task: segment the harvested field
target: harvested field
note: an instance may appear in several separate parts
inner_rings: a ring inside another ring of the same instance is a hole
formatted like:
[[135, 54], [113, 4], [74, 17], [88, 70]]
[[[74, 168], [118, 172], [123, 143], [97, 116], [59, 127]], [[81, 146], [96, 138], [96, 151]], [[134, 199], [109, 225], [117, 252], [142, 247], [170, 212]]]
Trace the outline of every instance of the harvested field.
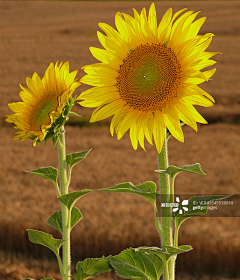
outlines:
[[[40, 144], [35, 148], [31, 146], [31, 141], [22, 142], [13, 140], [15, 131], [11, 125], [4, 122], [5, 115], [11, 113], [7, 106], [8, 103], [19, 101], [19, 83], [25, 86], [25, 79], [32, 76], [35, 71], [42, 77], [50, 62], [69, 61], [71, 70], [79, 69], [84, 65], [96, 62], [88, 50], [89, 46], [100, 47], [96, 34], [98, 21], [114, 25], [114, 16], [117, 11], [132, 14], [132, 6], [139, 11], [145, 6], [147, 10], [152, 2], [55, 2], [27, 1], [0, 1], [0, 59], [1, 63], [0, 74], [0, 152], [1, 156], [0, 167], [0, 280], [20, 280], [30, 277], [37, 279], [48, 276], [60, 279], [53, 254], [48, 250], [40, 246], [31, 244], [27, 238], [26, 229], [31, 228], [52, 233], [55, 238], [59, 237], [58, 233], [45, 224], [50, 215], [59, 209], [59, 204], [56, 200], [56, 192], [52, 183], [22, 171], [35, 169], [44, 166], [57, 166], [57, 151], [50, 141], [45, 145]], [[228, 1], [180, 2], [161, 1], [156, 3], [159, 20], [168, 7], [172, 6], [175, 11], [185, 7], [189, 9], [201, 10], [201, 16], [207, 16], [207, 20], [201, 30], [201, 34], [211, 32], [216, 34], [208, 51], [218, 51], [223, 54], [216, 56], [217, 63], [217, 71], [212, 80], [201, 87], [212, 94], [216, 101], [216, 106], [209, 108], [197, 108], [208, 121], [209, 125], [199, 125], [198, 134], [189, 127], [184, 127], [185, 143], [183, 144], [174, 139], [169, 140], [169, 155], [171, 164], [181, 165], [199, 162], [207, 176], [188, 174], [180, 174], [176, 181], [176, 194], [239, 194], [240, 186], [239, 176], [240, 172], [240, 92], [239, 69], [240, 57], [239, 53], [240, 35], [240, 6], [238, 1]], [[155, 228], [152, 207], [143, 198], [124, 194], [114, 194], [95, 191], [80, 200], [77, 204], [85, 218], [72, 231], [72, 252], [74, 263], [85, 258], [118, 253], [125, 248], [145, 245], [150, 246], [159, 246], [159, 239]], [[147, 153], [140, 149], [133, 151], [128, 134], [119, 141], [110, 135], [108, 121], [103, 122], [101, 126], [87, 124], [91, 110], [76, 105], [75, 111], [83, 116], [83, 121], [72, 120], [75, 126], [66, 125], [67, 153], [93, 149], [86, 159], [74, 167], [70, 192], [87, 188], [95, 190], [128, 181], [138, 184], [147, 181], [153, 181], [158, 183], [156, 150], [153, 146], [146, 144]], [[239, 200], [231, 213], [223, 213], [221, 217], [209, 217], [193, 218], [185, 222], [180, 230], [180, 245], [191, 244], [195, 250], [178, 256], [177, 269], [177, 280], [210, 279], [240, 279], [239, 265], [240, 253], [239, 227], [240, 223]], [[100, 280], [117, 276], [109, 275], [102, 275]], [[82, 85], [76, 92], [78, 94], [87, 87]]]

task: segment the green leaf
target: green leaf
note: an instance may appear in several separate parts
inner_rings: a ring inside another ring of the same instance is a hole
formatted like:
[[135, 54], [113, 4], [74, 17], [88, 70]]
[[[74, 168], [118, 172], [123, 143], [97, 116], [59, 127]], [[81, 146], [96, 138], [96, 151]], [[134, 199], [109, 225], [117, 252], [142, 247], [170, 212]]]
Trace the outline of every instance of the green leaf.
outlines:
[[128, 183], [123, 183], [116, 185], [117, 186], [107, 188], [99, 189], [101, 191], [114, 192], [127, 193], [139, 195], [145, 198], [151, 202], [153, 204], [155, 203], [156, 199], [159, 195], [159, 192], [156, 192], [156, 184], [153, 182], [146, 182], [142, 184], [135, 186], [130, 182], [126, 182]]
[[30, 241], [33, 243], [45, 246], [52, 250], [57, 256], [59, 252], [59, 248], [66, 242], [64, 240], [56, 239], [53, 238], [51, 234], [48, 234], [40, 231], [29, 229], [28, 232], [28, 236]]
[[70, 169], [77, 163], [81, 161], [86, 158], [87, 155], [91, 150], [92, 149], [85, 151], [84, 152], [74, 153], [66, 155], [66, 161]]
[[71, 230], [83, 217], [79, 209], [75, 207], [73, 207], [71, 211]]
[[92, 192], [92, 190], [85, 189], [87, 190], [83, 190], [75, 192], [74, 192], [60, 196], [58, 198], [59, 201], [65, 204], [68, 208], [70, 210], [80, 197], [88, 193]]
[[110, 256], [111, 264], [115, 270], [118, 276], [125, 279], [144, 280], [158, 280], [162, 273], [163, 269], [162, 264], [162, 260], [158, 256], [150, 255], [146, 253], [130, 248], [122, 252], [116, 256]]
[[179, 227], [183, 221], [184, 221], [190, 217], [197, 216], [201, 216], [207, 214], [208, 208], [208, 204], [213, 201], [224, 199], [232, 195], [212, 195], [208, 196], [199, 196], [190, 198], [187, 205], [184, 206], [188, 208], [188, 211], [184, 211], [184, 213], [183, 214], [179, 214], [179, 212], [173, 212], [173, 217], [175, 220], [176, 227], [179, 228]]
[[44, 168], [40, 168], [30, 171], [25, 171], [27, 172], [44, 178], [49, 180], [54, 183], [55, 187], [57, 185], [58, 171], [56, 168], [52, 167], [42, 167]]
[[92, 259], [90, 258], [85, 260], [81, 262], [78, 262], [76, 266], [77, 274], [73, 276], [71, 276], [77, 280], [82, 280], [87, 279], [93, 276], [95, 276], [101, 273], [108, 272], [112, 270], [114, 270], [113, 269], [110, 264], [110, 260], [108, 258], [102, 257], [103, 258], [98, 258]]
[[160, 258], [164, 261], [166, 260], [166, 261], [172, 256], [178, 254], [187, 252], [193, 249], [192, 248], [192, 247], [188, 245], [182, 245], [184, 246], [176, 247], [178, 248], [171, 246], [164, 246], [163, 249], [156, 247], [140, 247], [136, 249], [140, 251], [141, 252], [146, 252], [150, 254], [154, 254]]
[[165, 173], [169, 174], [172, 177], [174, 177], [181, 172], [188, 172], [197, 174], [202, 175], [206, 175], [201, 169], [201, 165], [198, 163], [191, 165], [187, 165], [179, 167], [174, 166], [170, 166], [165, 170], [156, 170], [157, 173]]
[[153, 254], [157, 256], [163, 261], [164, 261], [166, 257], [171, 256], [167, 251], [166, 249], [164, 250], [160, 248], [156, 247], [148, 247], [142, 246], [144, 247], [135, 248], [135, 251], [140, 251], [138, 252]]
[[167, 260], [173, 255], [174, 255], [187, 252], [193, 249], [192, 246], [188, 245], [184, 245], [177, 247], [178, 248], [171, 246], [164, 246], [164, 248], [169, 254], [169, 256], [165, 259]]
[[61, 234], [62, 232], [62, 218], [61, 211], [57, 211], [47, 220], [47, 224], [58, 230]]
[[[62, 216], [61, 211], [57, 211], [47, 220], [47, 224], [58, 230], [61, 234], [62, 232]], [[74, 207], [73, 207], [71, 211], [71, 229], [82, 219], [82, 215], [78, 208]]]

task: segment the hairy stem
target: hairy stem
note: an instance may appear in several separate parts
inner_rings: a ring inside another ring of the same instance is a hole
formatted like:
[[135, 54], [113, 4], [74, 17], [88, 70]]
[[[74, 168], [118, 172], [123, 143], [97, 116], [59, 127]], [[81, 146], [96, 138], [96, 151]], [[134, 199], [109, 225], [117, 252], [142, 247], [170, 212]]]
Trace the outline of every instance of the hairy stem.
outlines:
[[[65, 280], [69, 280], [71, 275], [71, 266], [70, 245], [70, 226], [69, 222], [70, 218], [69, 216], [70, 214], [68, 209], [66, 205], [62, 203], [61, 204], [62, 217], [63, 235], [62, 233], [63, 240], [67, 240], [66, 241], [63, 245], [63, 272], [62, 279]], [[64, 132], [59, 135], [59, 136], [57, 144], [58, 148], [59, 165], [60, 177], [61, 195], [67, 194], [68, 192], [68, 179], [66, 165], [66, 161], [65, 140], [65, 134]], [[64, 129], [62, 126], [62, 130], [64, 131]]]
[[[161, 209], [161, 246], [173, 246], [173, 242], [172, 219], [171, 214], [172, 210], [170, 204], [173, 199], [173, 189], [170, 185], [169, 175], [166, 173], [159, 173], [160, 179], [160, 183]], [[158, 162], [160, 170], [166, 170], [169, 166], [168, 162], [167, 143], [166, 137], [162, 149], [158, 156]], [[175, 280], [175, 260], [172, 256], [168, 262], [168, 269], [164, 269], [164, 280]]]
[[154, 208], [155, 220], [155, 224], [158, 231], [161, 237], [162, 228], [161, 230], [161, 225], [159, 219], [158, 212], [156, 204], [156, 203], [155, 201]]

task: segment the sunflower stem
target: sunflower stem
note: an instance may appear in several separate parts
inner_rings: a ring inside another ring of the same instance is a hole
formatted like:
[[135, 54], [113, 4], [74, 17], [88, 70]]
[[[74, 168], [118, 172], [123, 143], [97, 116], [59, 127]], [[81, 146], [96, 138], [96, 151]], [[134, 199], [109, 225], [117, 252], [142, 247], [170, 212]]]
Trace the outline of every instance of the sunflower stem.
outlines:
[[159, 219], [157, 206], [156, 205], [156, 201], [154, 205], [155, 220], [155, 224], [158, 231], [161, 237], [161, 235], [162, 230], [161, 225]]
[[[173, 246], [173, 240], [172, 219], [171, 214], [172, 210], [170, 204], [173, 199], [173, 188], [170, 184], [170, 179], [168, 173], [159, 173], [160, 181], [160, 189], [161, 205], [166, 207], [161, 207], [161, 235], [160, 233], [161, 241], [161, 247], [168, 246]], [[165, 140], [161, 151], [158, 155], [158, 160], [159, 170], [166, 170], [169, 166], [168, 162], [167, 139], [165, 135]], [[164, 269], [164, 280], [175, 280], [175, 258], [171, 257], [168, 262], [168, 269]]]
[[[62, 233], [63, 240], [67, 241], [63, 244], [63, 270], [62, 279], [65, 280], [69, 280], [71, 275], [71, 266], [70, 245], [70, 226], [69, 221], [70, 219], [69, 214], [70, 214], [68, 209], [66, 205], [62, 203], [61, 202], [62, 219], [63, 235]], [[66, 160], [65, 139], [65, 134], [64, 132], [59, 134], [58, 143], [57, 141], [58, 152], [60, 177], [61, 195], [67, 194], [68, 192], [68, 179], [66, 165]], [[64, 129], [61, 130], [64, 131]]]

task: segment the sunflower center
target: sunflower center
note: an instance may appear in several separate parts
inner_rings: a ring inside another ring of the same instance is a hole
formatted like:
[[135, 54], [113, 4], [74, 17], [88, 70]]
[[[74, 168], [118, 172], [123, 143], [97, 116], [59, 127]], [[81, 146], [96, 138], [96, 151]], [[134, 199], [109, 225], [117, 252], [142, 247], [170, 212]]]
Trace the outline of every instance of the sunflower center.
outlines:
[[177, 97], [181, 80], [181, 67], [175, 55], [170, 48], [162, 44], [155, 44], [151, 45], [142, 45], [130, 52], [118, 70], [117, 83], [117, 87], [121, 97], [129, 106], [142, 111], [153, 111], [160, 110], [175, 97]]
[[32, 130], [36, 131], [40, 130], [41, 125], [49, 125], [51, 121], [49, 115], [50, 112], [55, 111], [58, 105], [58, 101], [57, 96], [50, 95], [41, 100], [33, 109], [31, 116], [31, 118]]

